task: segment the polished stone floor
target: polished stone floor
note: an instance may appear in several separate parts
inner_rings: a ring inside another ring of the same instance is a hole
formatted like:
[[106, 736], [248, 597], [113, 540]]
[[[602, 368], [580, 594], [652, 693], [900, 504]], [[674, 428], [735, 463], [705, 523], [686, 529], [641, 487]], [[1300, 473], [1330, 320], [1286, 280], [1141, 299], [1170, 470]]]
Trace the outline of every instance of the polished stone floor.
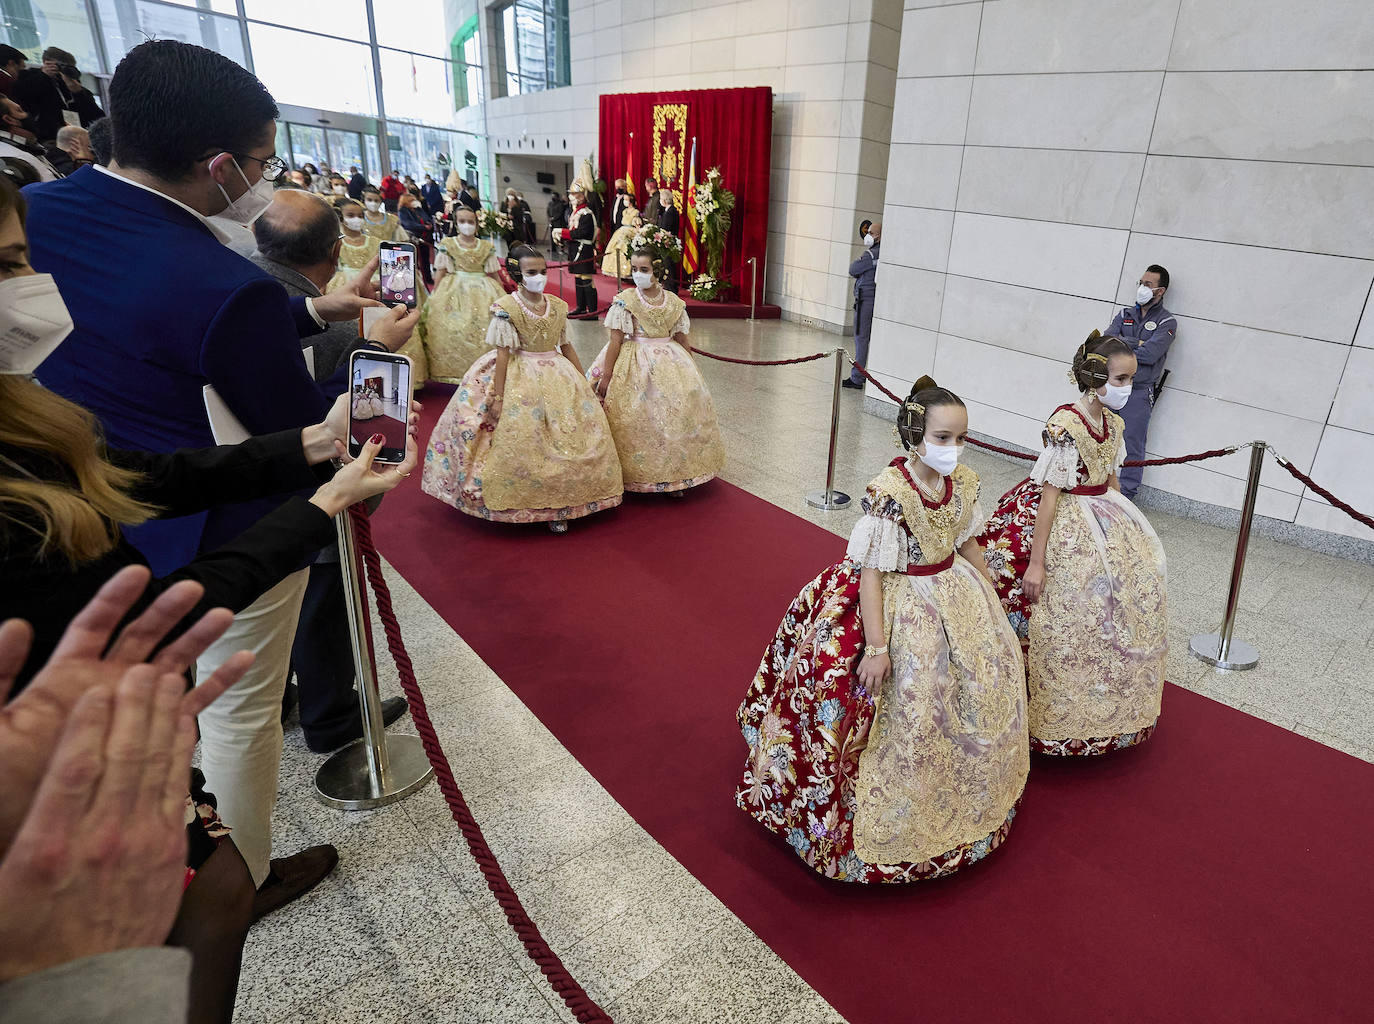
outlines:
[[[543, 934], [592, 996], [621, 1024], [724, 1022], [822, 1024], [842, 1019], [630, 818], [432, 609], [392, 570], [390, 580], [416, 671], [455, 774], [502, 865]], [[417, 1021], [516, 1024], [573, 1019], [525, 955], [481, 879], [435, 786], [380, 811], [346, 814], [326, 809], [312, 797], [312, 776], [322, 759], [307, 752], [298, 731], [288, 731], [278, 814], [277, 851], [285, 854], [312, 842], [336, 843], [341, 865], [316, 891], [258, 925], [248, 939], [237, 1019], [244, 1024]], [[1171, 681], [1370, 761], [1374, 753], [1374, 569], [1255, 537], [1251, 548], [1236, 635], [1258, 643], [1263, 661], [1253, 672], [1222, 673], [1188, 657], [1188, 638], [1219, 625], [1234, 542], [1234, 532], [1148, 511], [1169, 555]], [[741, 367], [702, 359], [701, 365], [715, 398], [730, 454], [724, 478], [837, 534], [847, 535], [858, 511], [820, 512], [805, 505], [804, 494], [824, 486], [833, 368], [827, 361], [777, 368]], [[699, 321], [693, 340], [717, 352], [756, 358], [785, 358], [835, 348], [837, 337], [783, 322]], [[890, 424], [861, 412], [862, 392], [844, 391], [835, 485], [857, 499], [869, 479], [895, 454]], [[1018, 482], [1026, 468], [969, 449], [967, 461], [981, 474], [989, 500]], [[600, 325], [572, 323], [575, 345], [586, 363], [604, 341]], [[399, 693], [393, 670], [383, 665], [383, 693]]]

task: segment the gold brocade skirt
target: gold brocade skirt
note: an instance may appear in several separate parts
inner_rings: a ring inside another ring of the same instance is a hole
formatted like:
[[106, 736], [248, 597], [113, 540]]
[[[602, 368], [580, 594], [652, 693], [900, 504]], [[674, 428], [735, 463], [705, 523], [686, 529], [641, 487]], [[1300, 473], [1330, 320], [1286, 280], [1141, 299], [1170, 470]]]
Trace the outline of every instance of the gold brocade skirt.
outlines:
[[487, 350], [486, 335], [491, 316], [490, 306], [505, 294], [500, 285], [483, 273], [455, 271], [447, 274], [429, 298], [421, 317], [420, 326], [428, 359], [428, 371], [431, 379], [457, 383], [475, 361]]
[[[637, 336], [625, 338], [612, 373], [604, 404], [619, 456], [626, 490], [640, 492], [666, 492], [688, 489], [713, 479], [724, 466], [725, 454], [714, 406], [706, 385], [690, 353], [672, 339], [652, 339]], [[607, 350], [603, 348], [587, 374], [594, 383], [604, 375]]]
[[436, 425], [426, 451], [422, 479], [423, 491], [469, 514], [500, 522], [534, 522], [577, 518], [620, 505], [623, 495], [622, 476], [607, 420], [588, 383], [558, 351], [510, 354], [500, 419], [491, 417], [489, 395], [497, 353], [491, 350], [468, 370]]
[[1160, 713], [1167, 656], [1166, 560], [1157, 536], [1138, 508], [1113, 489], [1100, 496], [1060, 494], [1045, 553], [1046, 587], [1029, 618], [1028, 657], [1030, 732], [1041, 747], [1075, 741], [1114, 739], [1116, 747], [1130, 745], [1136, 735], [1154, 724]]
[[1029, 767], [1024, 671], [1019, 641], [1001, 608], [995, 590], [971, 564], [957, 555], [951, 568], [930, 577], [883, 573], [885, 615], [893, 671], [882, 689], [867, 745], [860, 757], [853, 834], [854, 853], [867, 864], [919, 864], [997, 833], [1011, 815], [1024, 789]]

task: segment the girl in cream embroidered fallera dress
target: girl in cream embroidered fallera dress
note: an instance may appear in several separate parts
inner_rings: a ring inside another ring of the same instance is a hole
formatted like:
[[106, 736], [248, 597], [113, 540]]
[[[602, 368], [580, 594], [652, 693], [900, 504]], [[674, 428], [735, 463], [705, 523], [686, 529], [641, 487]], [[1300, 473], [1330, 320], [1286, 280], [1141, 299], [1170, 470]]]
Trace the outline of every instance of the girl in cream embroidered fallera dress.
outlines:
[[1071, 373], [1082, 391], [1078, 401], [1055, 410], [1044, 429], [1044, 449], [1029, 478], [1004, 496], [981, 538], [1003, 605], [1027, 652], [1030, 749], [1049, 755], [1094, 755], [1139, 744], [1152, 736], [1159, 716], [1167, 657], [1166, 559], [1157, 535], [1140, 511], [1120, 493], [1117, 475], [1125, 457], [1122, 419], [1110, 409], [1124, 406], [1137, 362], [1127, 345], [1117, 338], [1098, 339], [1095, 332], [1075, 356]]
[[420, 320], [432, 379], [456, 383], [487, 349], [486, 338], [491, 306], [505, 294], [497, 279], [499, 264], [493, 241], [476, 238], [477, 224], [475, 214], [463, 206], [454, 211], [459, 236], [444, 238], [435, 265], [437, 280]]
[[973, 538], [984, 526], [977, 473], [957, 463], [955, 444], [967, 433], [967, 417], [959, 399], [923, 377], [899, 413], [902, 437], [912, 456], [896, 460], [870, 484], [844, 561], [826, 570], [803, 589], [784, 619], [737, 714], [750, 755], [736, 790], [736, 805], [787, 842], [804, 862], [826, 877], [861, 883], [908, 882], [947, 875], [983, 858], [1007, 838], [1028, 773], [1024, 672], [1018, 641], [1001, 609]]
[[650, 255], [637, 252], [631, 264], [639, 284], [618, 294], [604, 320], [611, 337], [591, 367], [588, 375], [598, 395], [602, 396], [619, 455], [626, 491], [680, 493], [713, 479], [723, 469], [725, 453], [711, 396], [689, 350], [690, 323], [683, 300], [659, 285]]
[[622, 474], [607, 420], [566, 337], [567, 304], [542, 293], [546, 278], [544, 257], [529, 246], [518, 246], [509, 265], [521, 288], [495, 302], [486, 341], [493, 348], [469, 369], [435, 427], [426, 452], [422, 481], [423, 491], [471, 515], [500, 522], [548, 522], [557, 533], [567, 530], [567, 521], [618, 506], [623, 498]]

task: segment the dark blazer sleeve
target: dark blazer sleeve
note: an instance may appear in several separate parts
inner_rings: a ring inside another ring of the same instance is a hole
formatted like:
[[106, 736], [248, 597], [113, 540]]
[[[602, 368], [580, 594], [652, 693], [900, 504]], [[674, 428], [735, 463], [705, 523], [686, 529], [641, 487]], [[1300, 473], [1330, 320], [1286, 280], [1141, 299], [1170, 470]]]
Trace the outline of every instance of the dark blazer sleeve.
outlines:
[[86, 126], [105, 116], [105, 112], [100, 108], [90, 90], [84, 88], [82, 92], [73, 97], [73, 107], [81, 117], [82, 125]]
[[305, 462], [300, 430], [287, 430], [271, 435], [251, 438], [240, 444], [200, 449], [182, 449], [169, 454], [113, 450], [107, 453], [111, 463], [140, 472], [142, 479], [133, 492], [136, 499], [159, 507], [164, 518], [187, 515], [219, 505], [315, 487], [333, 475], [331, 462], [312, 467]]
[[298, 336], [304, 338], [316, 335], [327, 329], [319, 325], [306, 306], [307, 298], [303, 296], [293, 296], [289, 300], [291, 314], [295, 322]]

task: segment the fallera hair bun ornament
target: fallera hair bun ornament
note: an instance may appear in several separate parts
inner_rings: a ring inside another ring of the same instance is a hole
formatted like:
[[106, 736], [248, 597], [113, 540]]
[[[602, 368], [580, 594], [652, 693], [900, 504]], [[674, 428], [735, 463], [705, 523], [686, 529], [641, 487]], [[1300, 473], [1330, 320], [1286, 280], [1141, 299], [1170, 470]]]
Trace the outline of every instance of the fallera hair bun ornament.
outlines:
[[1078, 348], [1073, 358], [1069, 375], [1071, 381], [1081, 391], [1094, 390], [1106, 384], [1108, 379], [1107, 358], [1095, 351], [1096, 343], [1103, 337], [1095, 328]]
[[931, 377], [926, 375], [915, 381], [907, 398], [898, 410], [896, 430], [897, 437], [903, 447], [910, 452], [920, 443], [924, 435], [926, 406], [916, 400], [919, 393], [939, 387]]

